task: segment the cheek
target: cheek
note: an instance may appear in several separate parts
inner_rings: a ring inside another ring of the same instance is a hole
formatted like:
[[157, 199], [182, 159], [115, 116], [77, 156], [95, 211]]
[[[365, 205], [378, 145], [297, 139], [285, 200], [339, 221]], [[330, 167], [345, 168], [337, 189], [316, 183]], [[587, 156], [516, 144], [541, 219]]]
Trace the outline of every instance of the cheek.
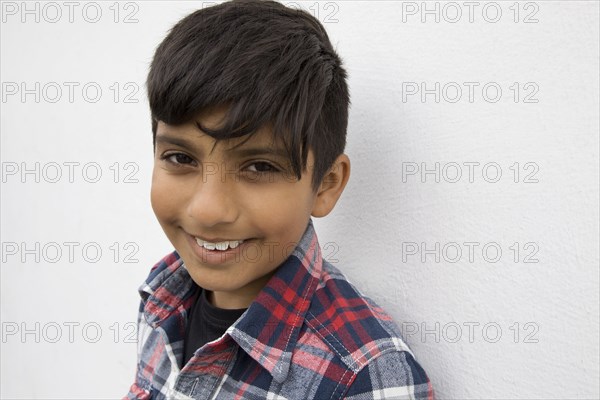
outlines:
[[152, 178], [151, 193], [151, 206], [156, 216], [161, 222], [165, 222], [174, 217], [175, 211], [178, 210], [179, 204], [177, 204], [179, 196], [174, 195], [177, 191], [177, 190], [170, 181], [155, 171]]
[[259, 220], [264, 229], [288, 239], [298, 237], [298, 232], [303, 233], [311, 213], [314, 196], [299, 187], [290, 186], [279, 190], [268, 191], [270, 193], [262, 192], [255, 196], [250, 195], [244, 196], [246, 203], [246, 210], [252, 210], [254, 222]]

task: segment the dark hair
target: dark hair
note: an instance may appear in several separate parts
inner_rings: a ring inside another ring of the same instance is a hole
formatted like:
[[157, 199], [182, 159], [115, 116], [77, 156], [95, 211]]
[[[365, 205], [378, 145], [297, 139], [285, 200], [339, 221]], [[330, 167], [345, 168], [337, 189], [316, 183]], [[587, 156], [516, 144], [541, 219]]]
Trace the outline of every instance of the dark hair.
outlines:
[[346, 80], [347, 74], [321, 23], [307, 12], [286, 7], [274, 1], [234, 0], [196, 11], [177, 23], [158, 47], [151, 65], [147, 80], [148, 95], [152, 116], [153, 140], [155, 144], [157, 121], [173, 125], [189, 122], [201, 112], [215, 106], [228, 105], [228, 111], [219, 130], [211, 130], [197, 123], [198, 127], [217, 140], [239, 137], [251, 134], [262, 127], [270, 124], [275, 135], [284, 141], [294, 174], [299, 178], [306, 167], [308, 150], [312, 149], [315, 159], [312, 181], [315, 190], [337, 157], [344, 152], [350, 99]]

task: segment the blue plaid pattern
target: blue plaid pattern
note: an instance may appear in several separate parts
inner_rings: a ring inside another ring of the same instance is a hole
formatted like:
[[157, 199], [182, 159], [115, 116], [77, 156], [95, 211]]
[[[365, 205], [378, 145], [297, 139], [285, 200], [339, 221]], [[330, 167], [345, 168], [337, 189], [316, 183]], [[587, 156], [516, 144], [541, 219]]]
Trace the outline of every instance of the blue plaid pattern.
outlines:
[[323, 259], [311, 221], [300, 242], [290, 257], [282, 264], [248, 309], [222, 337], [201, 347], [185, 366], [181, 367], [183, 356], [183, 343], [188, 314], [193, 302], [194, 284], [177, 252], [169, 254], [153, 267], [146, 281], [139, 289], [142, 298], [138, 318], [138, 362], [135, 381], [124, 399], [433, 399], [433, 389], [426, 374], [402, 339], [398, 328], [387, 314], [371, 300], [361, 295], [336, 268]]

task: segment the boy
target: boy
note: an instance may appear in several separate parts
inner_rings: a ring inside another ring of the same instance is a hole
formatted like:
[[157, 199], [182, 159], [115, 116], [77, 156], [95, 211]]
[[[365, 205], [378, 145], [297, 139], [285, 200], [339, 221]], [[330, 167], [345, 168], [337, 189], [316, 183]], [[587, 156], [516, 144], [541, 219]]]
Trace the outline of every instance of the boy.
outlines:
[[227, 2], [197, 11], [179, 22], [156, 50], [147, 81], [152, 118], [155, 160], [150, 199], [158, 221], [176, 250], [155, 265], [145, 283], [140, 287], [139, 356], [136, 377], [127, 397], [131, 399], [216, 399], [245, 398], [310, 399], [433, 398], [431, 385], [389, 317], [370, 300], [361, 296], [339, 271], [323, 259], [310, 217], [323, 217], [333, 209], [349, 178], [350, 162], [344, 152], [349, 102], [346, 73], [321, 24], [307, 13], [289, 9], [276, 2], [251, 0]]

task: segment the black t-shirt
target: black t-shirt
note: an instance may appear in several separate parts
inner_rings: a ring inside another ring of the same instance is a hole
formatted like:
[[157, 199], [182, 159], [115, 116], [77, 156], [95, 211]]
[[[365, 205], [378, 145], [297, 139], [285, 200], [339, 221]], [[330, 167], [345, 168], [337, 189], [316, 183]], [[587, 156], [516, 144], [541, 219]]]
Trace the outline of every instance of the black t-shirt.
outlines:
[[199, 289], [194, 303], [190, 311], [184, 342], [184, 355], [183, 366], [192, 358], [195, 351], [205, 344], [222, 336], [225, 332], [247, 309], [223, 309], [213, 306], [208, 300], [206, 290]]

